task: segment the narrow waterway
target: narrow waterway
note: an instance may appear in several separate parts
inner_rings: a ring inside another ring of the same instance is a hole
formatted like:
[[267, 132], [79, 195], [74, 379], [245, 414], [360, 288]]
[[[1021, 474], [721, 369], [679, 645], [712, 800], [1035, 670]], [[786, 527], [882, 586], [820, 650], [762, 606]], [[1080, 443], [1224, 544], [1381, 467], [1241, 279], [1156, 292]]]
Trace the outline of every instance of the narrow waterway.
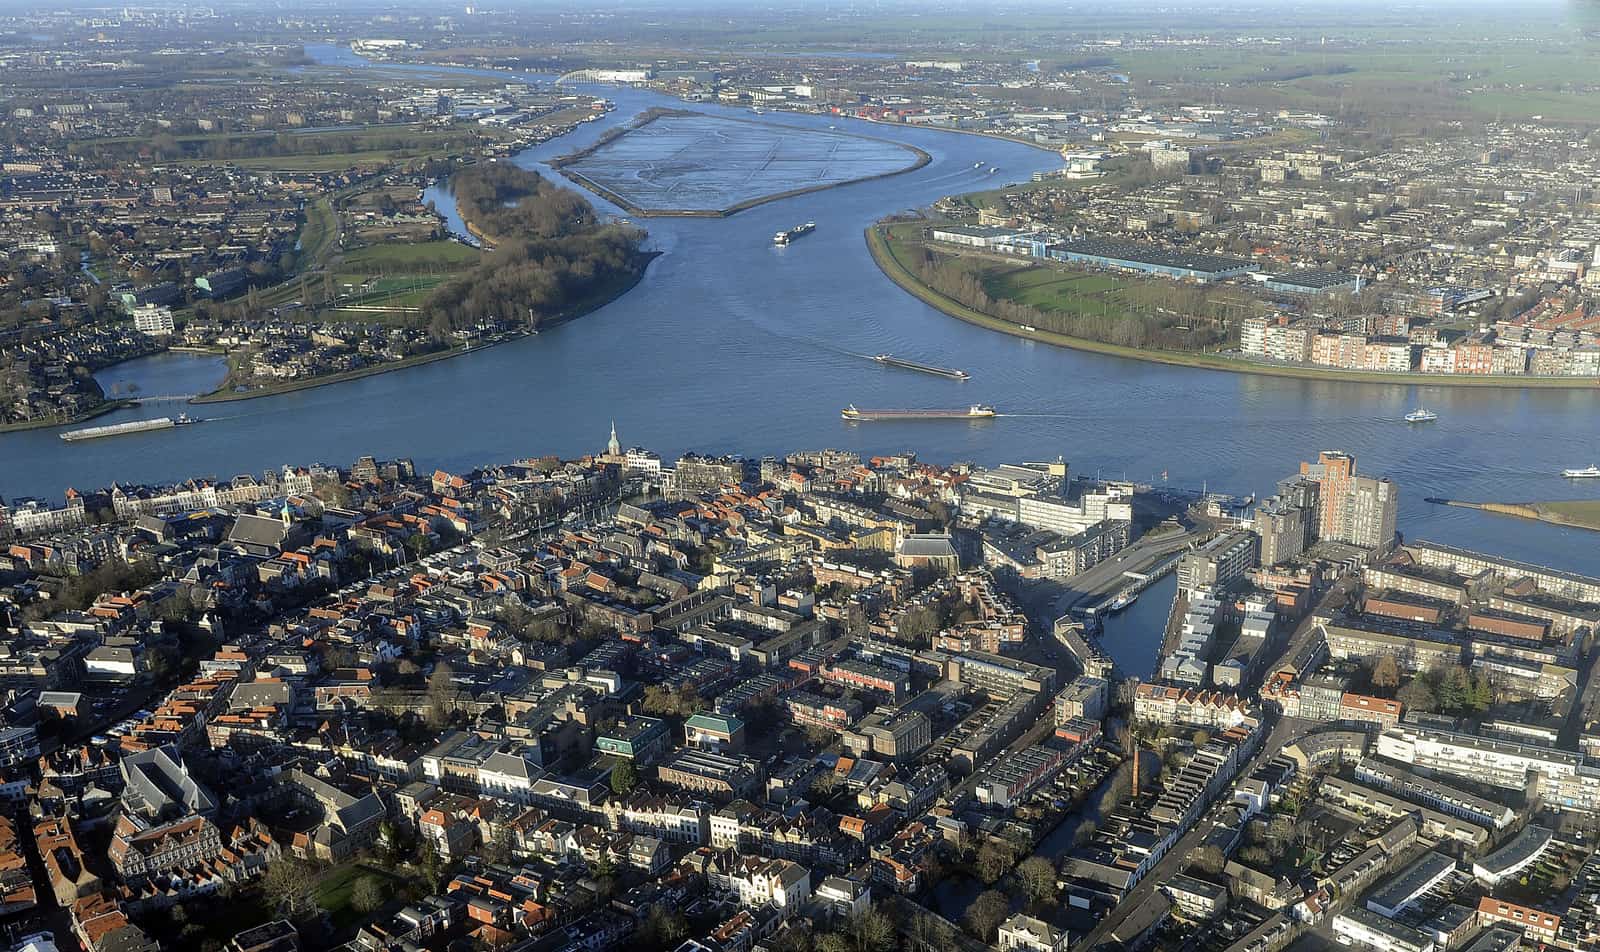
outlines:
[[1177, 574], [1172, 573], [1148, 587], [1128, 609], [1104, 619], [1102, 633], [1097, 639], [1100, 645], [1126, 675], [1149, 680], [1156, 666], [1177, 586]]
[[[1600, 536], [1423, 503], [1425, 496], [1519, 501], [1600, 496], [1600, 480], [1578, 485], [1559, 478], [1560, 469], [1600, 461], [1595, 391], [1470, 390], [1314, 382], [1178, 368], [1080, 353], [988, 332], [945, 317], [901, 291], [881, 275], [865, 250], [862, 230], [882, 216], [927, 205], [943, 195], [981, 189], [1060, 165], [1053, 153], [989, 138], [835, 118], [768, 113], [765, 122], [883, 137], [924, 149], [933, 161], [914, 172], [787, 198], [723, 219], [647, 219], [651, 247], [662, 252], [635, 290], [595, 313], [533, 337], [413, 369], [271, 398], [194, 408], [210, 422], [173, 431], [67, 444], [52, 429], [0, 435], [0, 495], [59, 497], [63, 489], [236, 473], [316, 460], [346, 465], [360, 454], [413, 457], [419, 467], [457, 469], [534, 454], [574, 455], [599, 449], [614, 419], [625, 443], [649, 446], [670, 459], [687, 450], [761, 455], [830, 446], [870, 453], [912, 449], [931, 461], [973, 460], [983, 463], [1065, 456], [1079, 472], [1152, 480], [1167, 470], [1172, 484], [1265, 494], [1301, 460], [1333, 447], [1357, 454], [1361, 470], [1392, 476], [1402, 488], [1401, 526], [1408, 536], [1432, 538], [1600, 575]], [[751, 118], [750, 113], [617, 87], [586, 89], [618, 103], [612, 115], [518, 156], [518, 164], [538, 168], [655, 105]], [[112, 369], [101, 377], [152, 394], [201, 391], [207, 374], [220, 379], [217, 358], [169, 355]], [[988, 422], [846, 423], [840, 407], [963, 407], [976, 401], [995, 404], [1003, 416]], [[866, 356], [881, 352], [966, 369], [973, 379], [962, 382], [879, 366]], [[772, 246], [774, 231], [814, 220], [818, 231], [785, 248]], [[1435, 424], [1408, 427], [1400, 417], [1421, 403], [1441, 413]], [[100, 422], [172, 414], [177, 406], [150, 406], [106, 416]], [[361, 67], [347, 50], [319, 50], [322, 61]], [[1165, 606], [1158, 585], [1129, 614]]]

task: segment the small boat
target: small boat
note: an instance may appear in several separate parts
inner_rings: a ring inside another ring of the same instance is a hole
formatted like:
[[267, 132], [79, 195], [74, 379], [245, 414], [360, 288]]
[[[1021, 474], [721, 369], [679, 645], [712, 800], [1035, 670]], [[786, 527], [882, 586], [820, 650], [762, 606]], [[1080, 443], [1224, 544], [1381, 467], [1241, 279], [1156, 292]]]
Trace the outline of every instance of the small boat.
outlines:
[[1600, 466], [1591, 465], [1585, 468], [1579, 469], [1564, 469], [1561, 475], [1565, 478], [1574, 479], [1600, 478]]
[[1405, 415], [1404, 420], [1409, 423], [1415, 423], [1432, 422], [1438, 420], [1438, 414], [1433, 411], [1419, 407], [1410, 412]]

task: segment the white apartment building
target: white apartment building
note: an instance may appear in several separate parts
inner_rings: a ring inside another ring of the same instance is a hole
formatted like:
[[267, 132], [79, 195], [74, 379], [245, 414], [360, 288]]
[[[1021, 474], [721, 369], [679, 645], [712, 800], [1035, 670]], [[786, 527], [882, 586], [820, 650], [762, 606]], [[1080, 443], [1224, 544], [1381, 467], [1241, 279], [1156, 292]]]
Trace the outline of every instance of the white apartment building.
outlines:
[[1586, 763], [1579, 753], [1455, 732], [1404, 726], [1380, 734], [1375, 751], [1382, 758], [1510, 790], [1525, 790], [1530, 773], [1536, 776], [1535, 792], [1545, 807], [1560, 811], [1600, 813], [1600, 768]]
[[1132, 521], [1133, 485], [1122, 483], [1108, 483], [1096, 488], [1085, 488], [1070, 499], [1057, 496], [1029, 496], [1018, 499], [1018, 522], [1039, 529], [1051, 530], [1065, 536], [1073, 536], [1107, 520]]
[[1332, 928], [1336, 938], [1343, 944], [1379, 950], [1379, 952], [1433, 952], [1435, 946], [1432, 938], [1424, 933], [1383, 917], [1359, 906], [1337, 916], [1333, 919]]
[[168, 336], [173, 334], [175, 330], [174, 318], [171, 309], [163, 305], [143, 304], [133, 307], [130, 311], [136, 330], [140, 333], [150, 336]]

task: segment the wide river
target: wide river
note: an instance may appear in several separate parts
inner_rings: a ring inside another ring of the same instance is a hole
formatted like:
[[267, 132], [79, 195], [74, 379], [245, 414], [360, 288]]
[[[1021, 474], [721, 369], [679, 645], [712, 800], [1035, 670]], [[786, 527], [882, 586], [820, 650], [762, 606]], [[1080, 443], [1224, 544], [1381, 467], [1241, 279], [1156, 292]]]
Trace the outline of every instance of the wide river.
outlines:
[[[924, 149], [933, 161], [914, 172], [784, 199], [722, 219], [648, 219], [651, 246], [662, 252], [636, 290], [595, 313], [539, 335], [423, 367], [278, 397], [196, 408], [209, 422], [172, 431], [66, 445], [52, 429], [0, 435], [0, 493], [58, 498], [65, 488], [218, 476], [315, 461], [347, 465], [359, 455], [410, 456], [423, 468], [458, 469], [535, 454], [574, 455], [601, 449], [613, 419], [625, 444], [647, 445], [669, 459], [687, 450], [757, 456], [803, 448], [838, 447], [869, 453], [913, 449], [927, 460], [993, 463], [1065, 456], [1077, 472], [1151, 480], [1261, 494], [1322, 448], [1357, 453], [1361, 470], [1393, 477], [1403, 490], [1403, 532], [1600, 575], [1600, 536], [1423, 503], [1425, 495], [1502, 501], [1600, 497], [1600, 483], [1571, 484], [1558, 471], [1599, 461], [1595, 392], [1463, 389], [1324, 383], [1177, 368], [1086, 354], [992, 333], [943, 316], [896, 288], [875, 267], [864, 246], [863, 229], [885, 215], [1059, 166], [1050, 152], [984, 137], [821, 117], [769, 113], [766, 122], [883, 137]], [[101, 380], [150, 395], [204, 391], [221, 377], [217, 358], [165, 355], [114, 367]], [[609, 87], [591, 90], [619, 105], [607, 118], [520, 155], [518, 163], [536, 168], [652, 106], [685, 104], [652, 93]], [[943, 407], [992, 402], [1005, 415], [991, 422], [845, 423], [840, 407]], [[863, 356], [881, 352], [967, 369], [973, 379], [962, 382], [881, 367]], [[772, 233], [810, 219], [817, 231], [782, 249], [772, 246]], [[153, 405], [103, 418], [96, 423], [176, 413], [177, 405]], [[1440, 412], [1437, 423], [1408, 427], [1400, 416], [1420, 403]], [[367, 69], [345, 49], [312, 51], [326, 63]], [[755, 117], [713, 105], [691, 105], [705, 113]], [[978, 161], [1002, 168], [995, 176], [974, 169]]]

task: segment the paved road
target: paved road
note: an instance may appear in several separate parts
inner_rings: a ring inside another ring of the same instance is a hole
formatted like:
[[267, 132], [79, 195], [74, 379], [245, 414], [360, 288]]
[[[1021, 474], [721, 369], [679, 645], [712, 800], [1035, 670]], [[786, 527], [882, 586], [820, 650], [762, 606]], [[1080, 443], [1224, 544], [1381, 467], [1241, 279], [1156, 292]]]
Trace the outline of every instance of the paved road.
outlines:
[[1125, 573], [1132, 571], [1142, 573], [1153, 568], [1162, 560], [1174, 553], [1186, 548], [1204, 534], [1194, 531], [1151, 539], [1147, 537], [1136, 542], [1116, 557], [1101, 563], [1067, 580], [1067, 590], [1056, 600], [1055, 617], [1059, 618], [1078, 605], [1115, 592], [1126, 584]]

